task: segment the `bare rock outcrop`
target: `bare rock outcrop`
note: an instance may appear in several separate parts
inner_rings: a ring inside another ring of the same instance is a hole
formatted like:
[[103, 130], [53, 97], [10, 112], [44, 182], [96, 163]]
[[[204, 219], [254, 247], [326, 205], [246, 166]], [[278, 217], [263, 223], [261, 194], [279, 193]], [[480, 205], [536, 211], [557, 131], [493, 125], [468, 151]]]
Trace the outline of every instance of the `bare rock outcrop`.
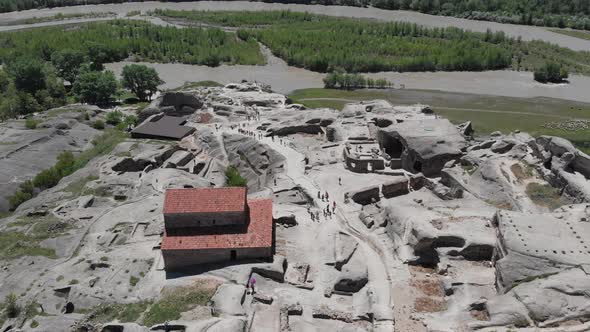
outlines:
[[221, 284], [211, 299], [214, 312], [221, 314], [225, 314], [237, 316], [245, 316], [245, 310], [243, 306], [244, 298], [247, 289], [242, 285], [232, 284]]
[[366, 259], [364, 253], [360, 250], [355, 250], [347, 263], [342, 266], [340, 273], [333, 287], [334, 292], [355, 293], [362, 289], [368, 283], [368, 273]]

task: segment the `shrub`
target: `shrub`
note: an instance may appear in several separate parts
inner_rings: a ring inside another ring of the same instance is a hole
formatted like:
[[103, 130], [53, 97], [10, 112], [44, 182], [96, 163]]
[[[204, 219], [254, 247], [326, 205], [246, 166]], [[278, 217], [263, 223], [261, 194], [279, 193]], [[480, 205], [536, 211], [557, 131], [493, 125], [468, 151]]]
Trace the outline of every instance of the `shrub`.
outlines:
[[[40, 172], [33, 180], [29, 180], [22, 183], [19, 188], [9, 199], [10, 209], [14, 210], [22, 203], [34, 197], [36, 188], [43, 190], [52, 187], [60, 181], [63, 177], [71, 174], [77, 170], [83, 167], [94, 157], [108, 153], [123, 140], [128, 136], [125, 133], [114, 130], [109, 130], [92, 141], [93, 147], [83, 152], [76, 157], [70, 152], [66, 151], [58, 156], [58, 161], [52, 168]], [[104, 123], [102, 125], [104, 129]]]
[[553, 210], [567, 203], [561, 196], [559, 190], [547, 184], [541, 184], [532, 182], [527, 185], [526, 189], [526, 193], [533, 202], [538, 205], [547, 207], [549, 210]]
[[565, 67], [560, 64], [549, 62], [538, 68], [534, 72], [534, 80], [543, 83], [549, 83], [547, 82], [556, 83], [561, 83], [569, 77], [569, 73]]
[[130, 278], [129, 282], [131, 286], [133, 286], [137, 285], [137, 284], [140, 280], [140, 278], [134, 276], [130, 276]]
[[377, 79], [367, 78], [362, 75], [358, 74], [351, 74], [345, 73], [333, 72], [328, 74], [327, 74], [325, 78], [323, 79], [325, 88], [331, 88], [344, 89], [351, 90], [349, 89], [372, 88], [377, 88], [382, 89], [392, 87], [394, 84], [385, 79]]
[[238, 169], [234, 166], [230, 166], [226, 169], [225, 173], [226, 179], [226, 186], [231, 187], [245, 187], [247, 184], [247, 180], [241, 176]]
[[6, 314], [8, 318], [13, 318], [17, 317], [20, 313], [22, 309], [20, 305], [17, 302], [17, 298], [16, 294], [12, 293], [11, 293], [6, 296], [5, 301], [5, 306]]
[[129, 115], [131, 116], [126, 116], [123, 122], [127, 125], [130, 126], [135, 126], [137, 125], [139, 121], [138, 117], [134, 115]]
[[101, 120], [96, 120], [92, 125], [93, 128], [98, 130], [102, 130], [105, 129], [105, 123]]
[[31, 129], [36, 129], [37, 125], [38, 125], [38, 121], [30, 117], [26, 119], [25, 124], [26, 128]]
[[16, 191], [13, 195], [9, 197], [9, 207], [11, 211], [14, 211], [18, 206], [32, 198], [33, 198], [34, 194], [34, 187], [31, 180], [26, 181], [19, 186], [19, 190]]
[[162, 297], [150, 307], [143, 317], [143, 325], [150, 326], [167, 321], [179, 319], [181, 313], [192, 309], [198, 306], [206, 305], [210, 300], [217, 288], [216, 284], [204, 282], [198, 285], [186, 287], [182, 287], [171, 291], [163, 292]]
[[115, 126], [122, 122], [123, 114], [121, 111], [115, 110], [117, 111], [114, 111], [107, 113], [106, 118], [106, 123]]

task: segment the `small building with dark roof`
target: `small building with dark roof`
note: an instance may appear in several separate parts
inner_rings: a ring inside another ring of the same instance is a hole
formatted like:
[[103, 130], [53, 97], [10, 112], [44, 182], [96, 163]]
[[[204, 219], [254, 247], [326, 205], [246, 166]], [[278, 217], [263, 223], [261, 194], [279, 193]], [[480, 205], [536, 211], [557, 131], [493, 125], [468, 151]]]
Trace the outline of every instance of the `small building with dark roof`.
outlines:
[[171, 189], [167, 190], [164, 205], [164, 212], [165, 232], [161, 246], [166, 271], [179, 270], [200, 264], [245, 259], [271, 259], [273, 254], [274, 236], [272, 213], [272, 199], [247, 199], [247, 189], [242, 187], [223, 188]]
[[131, 137], [134, 138], [163, 139], [179, 140], [189, 135], [195, 131], [195, 128], [183, 125], [186, 123], [186, 119], [179, 117], [160, 115], [156, 115], [147, 119], [142, 123], [131, 131]]

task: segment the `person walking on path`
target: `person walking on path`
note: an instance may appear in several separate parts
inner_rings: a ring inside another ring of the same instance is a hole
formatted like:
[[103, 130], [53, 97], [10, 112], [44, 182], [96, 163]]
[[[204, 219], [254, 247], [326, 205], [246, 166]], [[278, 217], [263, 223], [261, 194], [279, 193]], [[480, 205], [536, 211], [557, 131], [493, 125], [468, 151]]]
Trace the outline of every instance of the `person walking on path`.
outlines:
[[255, 289], [256, 279], [253, 277], [251, 277], [249, 281], [249, 286], [251, 289], [251, 294], [254, 294], [255, 293]]
[[325, 194], [326, 200], [329, 200], [329, 195], [327, 191], [326, 192]]
[[342, 181], [341, 177], [338, 178], [339, 183], [340, 187], [342, 185]]
[[336, 201], [333, 201], [333, 206], [332, 210], [335, 214], [336, 205]]

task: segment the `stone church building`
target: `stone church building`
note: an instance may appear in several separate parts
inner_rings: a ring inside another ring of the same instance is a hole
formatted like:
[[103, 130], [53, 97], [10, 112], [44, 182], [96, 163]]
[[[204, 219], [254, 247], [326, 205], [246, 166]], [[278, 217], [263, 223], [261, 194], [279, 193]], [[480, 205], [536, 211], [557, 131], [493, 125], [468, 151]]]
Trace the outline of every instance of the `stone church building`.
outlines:
[[272, 259], [274, 244], [274, 232], [272, 216], [272, 199], [247, 199], [247, 189], [242, 187], [228, 187], [222, 188], [170, 189], [166, 191], [163, 211], [165, 226], [165, 231], [161, 246], [166, 271], [178, 270], [205, 263], [232, 261], [243, 259]]

